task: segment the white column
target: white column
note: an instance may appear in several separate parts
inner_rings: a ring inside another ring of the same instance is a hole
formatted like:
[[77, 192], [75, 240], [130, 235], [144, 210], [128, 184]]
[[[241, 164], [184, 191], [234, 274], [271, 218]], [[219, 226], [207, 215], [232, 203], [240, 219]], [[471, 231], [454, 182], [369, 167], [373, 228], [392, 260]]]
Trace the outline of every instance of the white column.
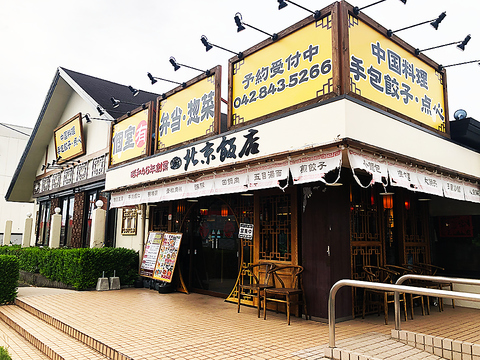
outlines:
[[10, 220], [7, 220], [5, 224], [5, 229], [3, 239], [3, 245], [10, 245], [11, 237], [12, 223], [14, 223]]
[[50, 238], [49, 247], [52, 248], [59, 248], [60, 244], [61, 227], [62, 215], [60, 214], [61, 210], [58, 206], [55, 210], [55, 214], [52, 216], [50, 228]]
[[22, 248], [24, 247], [28, 247], [30, 246], [32, 231], [33, 220], [32, 217], [32, 213], [27, 213], [27, 217], [25, 220], [25, 224], [23, 236], [22, 241]]
[[105, 239], [105, 229], [106, 215], [106, 211], [102, 209], [103, 204], [103, 200], [97, 200], [96, 204], [97, 208], [92, 212], [92, 222], [91, 227], [90, 246], [91, 248], [98, 247], [96, 248], [103, 247]]

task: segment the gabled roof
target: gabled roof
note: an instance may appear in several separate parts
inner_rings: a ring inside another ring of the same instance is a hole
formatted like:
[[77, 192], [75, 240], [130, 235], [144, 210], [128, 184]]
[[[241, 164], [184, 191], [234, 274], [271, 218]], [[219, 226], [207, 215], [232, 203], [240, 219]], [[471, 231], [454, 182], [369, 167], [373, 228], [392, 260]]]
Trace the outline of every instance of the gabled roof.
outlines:
[[[17, 167], [5, 196], [6, 201], [25, 202], [32, 202], [33, 184], [38, 166], [43, 160], [44, 153], [43, 149], [49, 144], [62, 113], [72, 93], [75, 92], [94, 108], [101, 107], [106, 113], [102, 117], [115, 119], [139, 106], [121, 102], [118, 108], [114, 109], [110, 97], [136, 104], [142, 104], [156, 99], [158, 94], [141, 91], [134, 98], [127, 86], [119, 84], [59, 67], [56, 72], [33, 130]], [[90, 114], [97, 118], [100, 114]]]

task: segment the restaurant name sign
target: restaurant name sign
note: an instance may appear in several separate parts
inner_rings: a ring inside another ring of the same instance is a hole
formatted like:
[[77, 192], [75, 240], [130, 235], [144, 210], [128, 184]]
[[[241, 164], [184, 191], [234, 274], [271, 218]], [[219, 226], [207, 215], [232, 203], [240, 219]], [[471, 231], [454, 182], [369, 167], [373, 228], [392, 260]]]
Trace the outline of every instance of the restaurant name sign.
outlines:
[[79, 113], [54, 130], [54, 136], [56, 156], [60, 165], [63, 162], [81, 155], [85, 154], [85, 149], [83, 137], [82, 117], [80, 113]]

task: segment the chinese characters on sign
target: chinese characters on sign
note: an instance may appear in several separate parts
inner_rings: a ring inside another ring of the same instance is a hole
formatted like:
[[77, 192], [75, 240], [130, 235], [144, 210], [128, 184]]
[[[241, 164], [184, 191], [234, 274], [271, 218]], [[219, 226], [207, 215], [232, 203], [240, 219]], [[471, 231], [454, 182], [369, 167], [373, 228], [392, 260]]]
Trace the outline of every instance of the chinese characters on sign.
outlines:
[[233, 94], [232, 115], [234, 124], [251, 120], [306, 101], [328, 93], [333, 90], [332, 79], [333, 75], [332, 62], [331, 14], [324, 18], [308, 25], [233, 64], [232, 90]]
[[67, 121], [59, 127], [54, 130], [54, 134], [56, 157], [59, 158], [59, 164], [69, 159], [76, 157], [85, 153], [83, 141], [81, 114], [78, 114]]
[[160, 248], [160, 246], [162, 243], [164, 233], [158, 232], [150, 232], [148, 236], [147, 242], [146, 244], [142, 261], [140, 268], [140, 275], [145, 276], [152, 277], [155, 266]]
[[158, 114], [157, 125], [157, 150], [161, 150], [172, 146], [210, 134], [214, 134], [217, 127], [218, 115], [216, 109], [219, 105], [219, 94], [216, 94], [215, 88], [220, 76], [219, 74], [214, 74], [199, 81], [192, 85], [173, 94], [162, 100], [158, 100], [160, 110]]
[[442, 75], [433, 68], [405, 50], [367, 25], [358, 20], [351, 17], [349, 22], [350, 42], [350, 65], [351, 91], [410, 117], [445, 133], [445, 111]]
[[149, 110], [146, 109], [124, 119], [113, 125], [111, 145], [110, 165], [118, 164], [138, 157], [147, 154], [148, 134], [148, 125]]
[[178, 256], [179, 249], [182, 237], [181, 233], [167, 233], [163, 233], [163, 239], [161, 244], [160, 249], [153, 274], [153, 278], [158, 280], [167, 282], [171, 282], [173, 278], [173, 274]]

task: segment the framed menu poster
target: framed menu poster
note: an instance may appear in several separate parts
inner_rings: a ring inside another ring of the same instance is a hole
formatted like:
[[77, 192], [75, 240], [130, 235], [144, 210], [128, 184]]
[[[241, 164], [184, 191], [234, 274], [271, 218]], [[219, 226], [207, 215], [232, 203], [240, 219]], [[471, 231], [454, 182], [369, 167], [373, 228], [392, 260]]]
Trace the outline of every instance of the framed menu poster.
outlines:
[[183, 233], [171, 233], [167, 232], [163, 234], [163, 239], [158, 256], [156, 260], [155, 268], [153, 274], [153, 279], [164, 281], [170, 283], [172, 280], [175, 267], [178, 255], [180, 245]]
[[140, 275], [145, 276], [152, 277], [160, 248], [163, 238], [164, 232], [149, 232], [149, 233], [142, 261], [140, 268]]

